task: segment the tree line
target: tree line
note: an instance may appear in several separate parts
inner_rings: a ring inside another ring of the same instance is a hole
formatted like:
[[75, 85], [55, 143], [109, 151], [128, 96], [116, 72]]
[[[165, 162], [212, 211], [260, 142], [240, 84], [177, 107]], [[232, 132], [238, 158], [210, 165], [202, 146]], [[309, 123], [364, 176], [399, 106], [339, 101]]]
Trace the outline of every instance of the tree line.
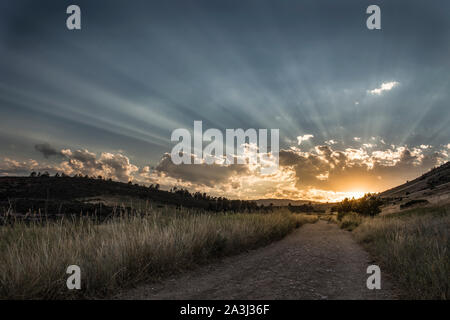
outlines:
[[[203, 192], [190, 192], [189, 190], [175, 186], [167, 190], [160, 190], [160, 184], [140, 185], [131, 181], [125, 183], [114, 181], [110, 178], [106, 179], [101, 176], [92, 176], [77, 174], [72, 176], [62, 173], [57, 173], [52, 176], [47, 172], [31, 172], [30, 178], [44, 178], [38, 180], [43, 182], [39, 184], [42, 188], [42, 183], [52, 185], [52, 190], [51, 195], [57, 198], [63, 198], [89, 196], [104, 194], [118, 194], [152, 199], [160, 203], [174, 205], [178, 208], [187, 207], [195, 207], [218, 212], [222, 211], [243, 212], [267, 212], [273, 210], [273, 206], [258, 205], [255, 201], [243, 200], [232, 200], [225, 197], [216, 197]], [[26, 193], [20, 196], [25, 196], [36, 197], [40, 190], [30, 191], [33, 189], [27, 188]], [[53, 180], [52, 184], [47, 180]]]
[[366, 193], [362, 198], [356, 199], [353, 198], [351, 199], [346, 198], [331, 208], [331, 212], [338, 212], [337, 219], [341, 220], [343, 216], [351, 212], [354, 212], [364, 216], [374, 216], [378, 215], [381, 211], [380, 206], [384, 203], [376, 194]]

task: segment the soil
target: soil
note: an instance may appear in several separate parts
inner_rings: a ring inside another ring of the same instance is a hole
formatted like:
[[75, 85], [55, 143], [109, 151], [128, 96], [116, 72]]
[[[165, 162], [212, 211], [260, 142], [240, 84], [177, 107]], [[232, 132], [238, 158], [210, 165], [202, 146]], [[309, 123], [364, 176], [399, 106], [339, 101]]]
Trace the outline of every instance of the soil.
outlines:
[[381, 289], [369, 290], [365, 284], [369, 276], [366, 272], [368, 265], [376, 264], [369, 255], [353, 238], [350, 232], [339, 229], [336, 224], [320, 221], [314, 224], [306, 224], [283, 239], [261, 248], [223, 259], [161, 282], [146, 284], [120, 294], [115, 298], [122, 299], [312, 299], [397, 299], [398, 296], [388, 274], [381, 270]]

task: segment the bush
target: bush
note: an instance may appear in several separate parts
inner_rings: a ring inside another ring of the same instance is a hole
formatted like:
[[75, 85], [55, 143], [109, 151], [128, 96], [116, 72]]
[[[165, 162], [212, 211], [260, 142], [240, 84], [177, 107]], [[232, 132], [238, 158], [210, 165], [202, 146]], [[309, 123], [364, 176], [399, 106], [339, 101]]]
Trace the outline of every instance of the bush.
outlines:
[[338, 211], [337, 218], [338, 221], [340, 221], [348, 214], [350, 214], [350, 212], [342, 211]]
[[414, 199], [416, 200], [412, 200], [400, 205], [400, 209], [404, 209], [418, 204], [428, 204], [429, 202], [428, 200], [424, 199]]
[[344, 217], [346, 213], [355, 212], [365, 216], [373, 216], [378, 215], [381, 211], [380, 207], [383, 202], [376, 196], [369, 193], [363, 197], [359, 199], [350, 199], [346, 198], [341, 202], [336, 205], [338, 213], [338, 220], [340, 220]]
[[362, 223], [363, 219], [359, 214], [355, 213], [348, 213], [342, 218], [340, 223], [339, 224], [340, 228], [343, 229], [350, 231], [354, 230], [356, 228]]

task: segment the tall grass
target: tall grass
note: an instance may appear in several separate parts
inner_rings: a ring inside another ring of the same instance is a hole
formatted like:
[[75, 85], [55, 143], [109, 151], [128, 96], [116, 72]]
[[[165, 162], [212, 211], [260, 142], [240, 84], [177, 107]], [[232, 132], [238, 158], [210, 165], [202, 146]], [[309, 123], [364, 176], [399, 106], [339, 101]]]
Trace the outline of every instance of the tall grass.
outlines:
[[336, 219], [337, 222], [340, 227], [341, 228], [346, 230], [351, 231], [358, 227], [364, 220], [365, 219], [371, 219], [369, 218], [365, 218], [359, 214], [354, 212], [350, 212], [341, 217], [341, 220]]
[[[289, 213], [213, 215], [203, 214], [184, 214], [168, 215], [156, 210], [140, 216], [134, 215], [117, 217], [102, 223], [96, 223], [87, 219], [64, 220], [42, 224], [35, 223], [27, 224], [18, 222], [10, 226], [0, 227], [0, 299], [40, 299], [101, 297], [111, 295], [118, 289], [132, 285], [142, 281], [151, 281], [195, 266], [215, 258], [240, 252], [244, 250], [264, 245], [281, 238], [297, 227], [307, 222], [315, 222], [316, 217], [294, 215]], [[66, 286], [66, 268], [73, 264], [81, 267], [81, 290], [68, 290]]]
[[356, 237], [375, 257], [394, 277], [404, 289], [406, 299], [450, 299], [450, 242], [449, 238], [450, 226], [450, 207], [437, 207], [435, 208], [425, 208], [413, 209], [400, 213], [374, 218], [365, 218], [355, 230]]

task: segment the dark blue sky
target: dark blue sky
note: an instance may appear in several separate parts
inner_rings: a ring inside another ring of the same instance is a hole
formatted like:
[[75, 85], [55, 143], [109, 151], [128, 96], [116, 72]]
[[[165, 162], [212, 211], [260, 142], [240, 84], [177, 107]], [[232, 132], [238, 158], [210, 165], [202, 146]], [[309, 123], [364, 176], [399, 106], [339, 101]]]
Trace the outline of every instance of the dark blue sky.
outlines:
[[[192, 128], [194, 120], [203, 120], [204, 127], [227, 128], [279, 128], [281, 148], [296, 145], [296, 136], [314, 134], [314, 145], [332, 139], [338, 141], [343, 147], [353, 146], [355, 136], [363, 142], [377, 136], [389, 144], [414, 146], [424, 144], [439, 148], [450, 142], [449, 88], [450, 84], [450, 3], [446, 1], [313, 1], [287, 0], [99, 1], [45, 1], [3, 0], [0, 5], [0, 155], [16, 159], [43, 159], [33, 146], [40, 143], [48, 143], [56, 148], [86, 148], [94, 152], [124, 152], [137, 165], [156, 164], [164, 153], [171, 150], [170, 134], [177, 127]], [[78, 3], [82, 12], [82, 31], [66, 30], [66, 6]], [[382, 30], [369, 31], [366, 27], [366, 7], [374, 3], [381, 7]], [[391, 81], [399, 84], [377, 95], [367, 92]]]

